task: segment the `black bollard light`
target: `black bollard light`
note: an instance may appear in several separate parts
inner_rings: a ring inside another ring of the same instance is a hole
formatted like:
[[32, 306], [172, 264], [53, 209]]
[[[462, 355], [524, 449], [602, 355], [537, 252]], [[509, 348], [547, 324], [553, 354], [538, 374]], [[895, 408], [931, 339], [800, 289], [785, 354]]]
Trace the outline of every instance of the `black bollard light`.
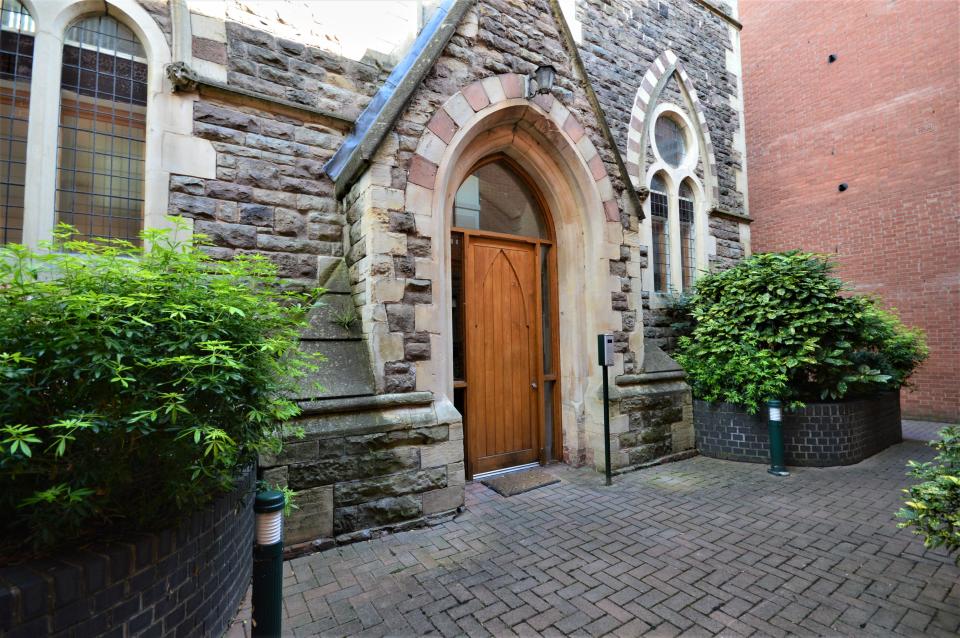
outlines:
[[283, 551], [283, 517], [284, 497], [281, 492], [269, 490], [257, 493], [254, 505], [256, 524], [252, 585], [252, 637], [279, 638], [281, 634], [282, 615]]
[[776, 476], [789, 476], [789, 473], [784, 464], [784, 445], [782, 431], [782, 425], [781, 402], [777, 400], [771, 400], [767, 402], [768, 410], [768, 422], [770, 453], [770, 467], [767, 472]]

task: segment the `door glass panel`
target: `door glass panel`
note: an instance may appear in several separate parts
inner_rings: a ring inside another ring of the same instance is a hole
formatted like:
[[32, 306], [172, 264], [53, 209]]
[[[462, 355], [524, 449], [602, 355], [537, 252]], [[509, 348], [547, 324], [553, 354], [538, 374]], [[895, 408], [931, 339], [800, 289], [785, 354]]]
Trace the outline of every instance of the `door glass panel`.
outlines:
[[463, 235], [459, 233], [451, 233], [451, 273], [452, 307], [453, 364], [454, 380], [465, 380], [465, 350], [463, 302], [464, 298], [463, 277]]
[[553, 366], [552, 320], [551, 311], [552, 304], [549, 272], [549, 246], [541, 245], [540, 254], [540, 269], [542, 305], [541, 309], [542, 323], [543, 357], [543, 366], [544, 374], [553, 374]]
[[479, 168], [463, 182], [456, 195], [454, 206], [454, 223], [456, 227], [529, 237], [548, 238], [544, 215], [536, 199], [521, 177], [504, 161], [493, 161]]

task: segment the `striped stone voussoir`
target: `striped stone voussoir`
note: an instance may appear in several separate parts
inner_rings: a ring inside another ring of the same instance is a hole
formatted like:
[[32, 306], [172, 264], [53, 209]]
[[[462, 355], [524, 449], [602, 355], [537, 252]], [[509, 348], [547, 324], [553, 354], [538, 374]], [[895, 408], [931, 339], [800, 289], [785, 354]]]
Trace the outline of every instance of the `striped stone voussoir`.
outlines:
[[527, 99], [527, 78], [518, 74], [500, 74], [472, 82], [446, 100], [429, 121], [408, 168], [408, 183], [406, 195], [408, 200], [429, 201], [436, 187], [436, 176], [448, 146], [453, 143], [459, 133], [505, 105], [521, 105], [537, 111], [550, 128], [548, 134], [559, 134], [576, 150], [588, 167], [599, 191], [606, 219], [611, 222], [620, 222], [620, 212], [612, 182], [602, 159], [581, 122], [558, 100], [552, 95], [542, 93]]
[[704, 155], [709, 167], [710, 185], [713, 201], [719, 201], [719, 187], [717, 179], [717, 169], [714, 149], [703, 108], [692, 81], [677, 56], [671, 50], [665, 50], [655, 60], [645, 74], [635, 97], [629, 125], [626, 164], [628, 173], [636, 188], [646, 187], [641, 168], [644, 162], [643, 155], [647, 137], [646, 130], [646, 123], [656, 106], [655, 98], [672, 75], [676, 73], [680, 83], [689, 97], [695, 114], [696, 123], [704, 143]]

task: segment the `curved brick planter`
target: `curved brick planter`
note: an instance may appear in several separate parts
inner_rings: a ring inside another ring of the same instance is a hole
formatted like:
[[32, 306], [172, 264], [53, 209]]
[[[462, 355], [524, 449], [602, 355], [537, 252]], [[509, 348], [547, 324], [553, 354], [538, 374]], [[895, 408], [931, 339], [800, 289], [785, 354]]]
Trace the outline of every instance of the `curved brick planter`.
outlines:
[[251, 579], [254, 525], [252, 505], [255, 474], [252, 467], [242, 475], [234, 489], [191, 516], [175, 528], [65, 556], [0, 569], [0, 636], [11, 638], [43, 636], [222, 636], [235, 613]]
[[[872, 398], [828, 403], [811, 403], [802, 409], [783, 412], [783, 430], [787, 465], [823, 467], [855, 464], [902, 440], [899, 392], [889, 392]], [[749, 415], [740, 406], [694, 400], [694, 423], [697, 449], [705, 456], [730, 460], [763, 463], [769, 462], [766, 414]]]

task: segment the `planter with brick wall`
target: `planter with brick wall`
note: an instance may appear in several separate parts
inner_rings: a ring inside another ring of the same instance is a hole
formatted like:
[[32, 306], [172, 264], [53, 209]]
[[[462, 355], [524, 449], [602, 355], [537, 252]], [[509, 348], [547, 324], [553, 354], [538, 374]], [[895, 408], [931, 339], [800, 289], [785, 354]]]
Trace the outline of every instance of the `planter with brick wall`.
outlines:
[[250, 468], [242, 474], [233, 490], [183, 520], [178, 526], [158, 532], [142, 534], [125, 542], [116, 542], [38, 561], [0, 568], [0, 636], [7, 638], [42, 636], [223, 636], [250, 582], [252, 568], [254, 471]]
[[[855, 464], [902, 440], [899, 392], [889, 392], [869, 398], [836, 402], [808, 403], [804, 408], [783, 412], [783, 428], [786, 461], [787, 465], [822, 467]], [[694, 423], [697, 449], [705, 456], [729, 460], [765, 463], [769, 461], [767, 421], [765, 412], [750, 415], [740, 406], [694, 400]]]

